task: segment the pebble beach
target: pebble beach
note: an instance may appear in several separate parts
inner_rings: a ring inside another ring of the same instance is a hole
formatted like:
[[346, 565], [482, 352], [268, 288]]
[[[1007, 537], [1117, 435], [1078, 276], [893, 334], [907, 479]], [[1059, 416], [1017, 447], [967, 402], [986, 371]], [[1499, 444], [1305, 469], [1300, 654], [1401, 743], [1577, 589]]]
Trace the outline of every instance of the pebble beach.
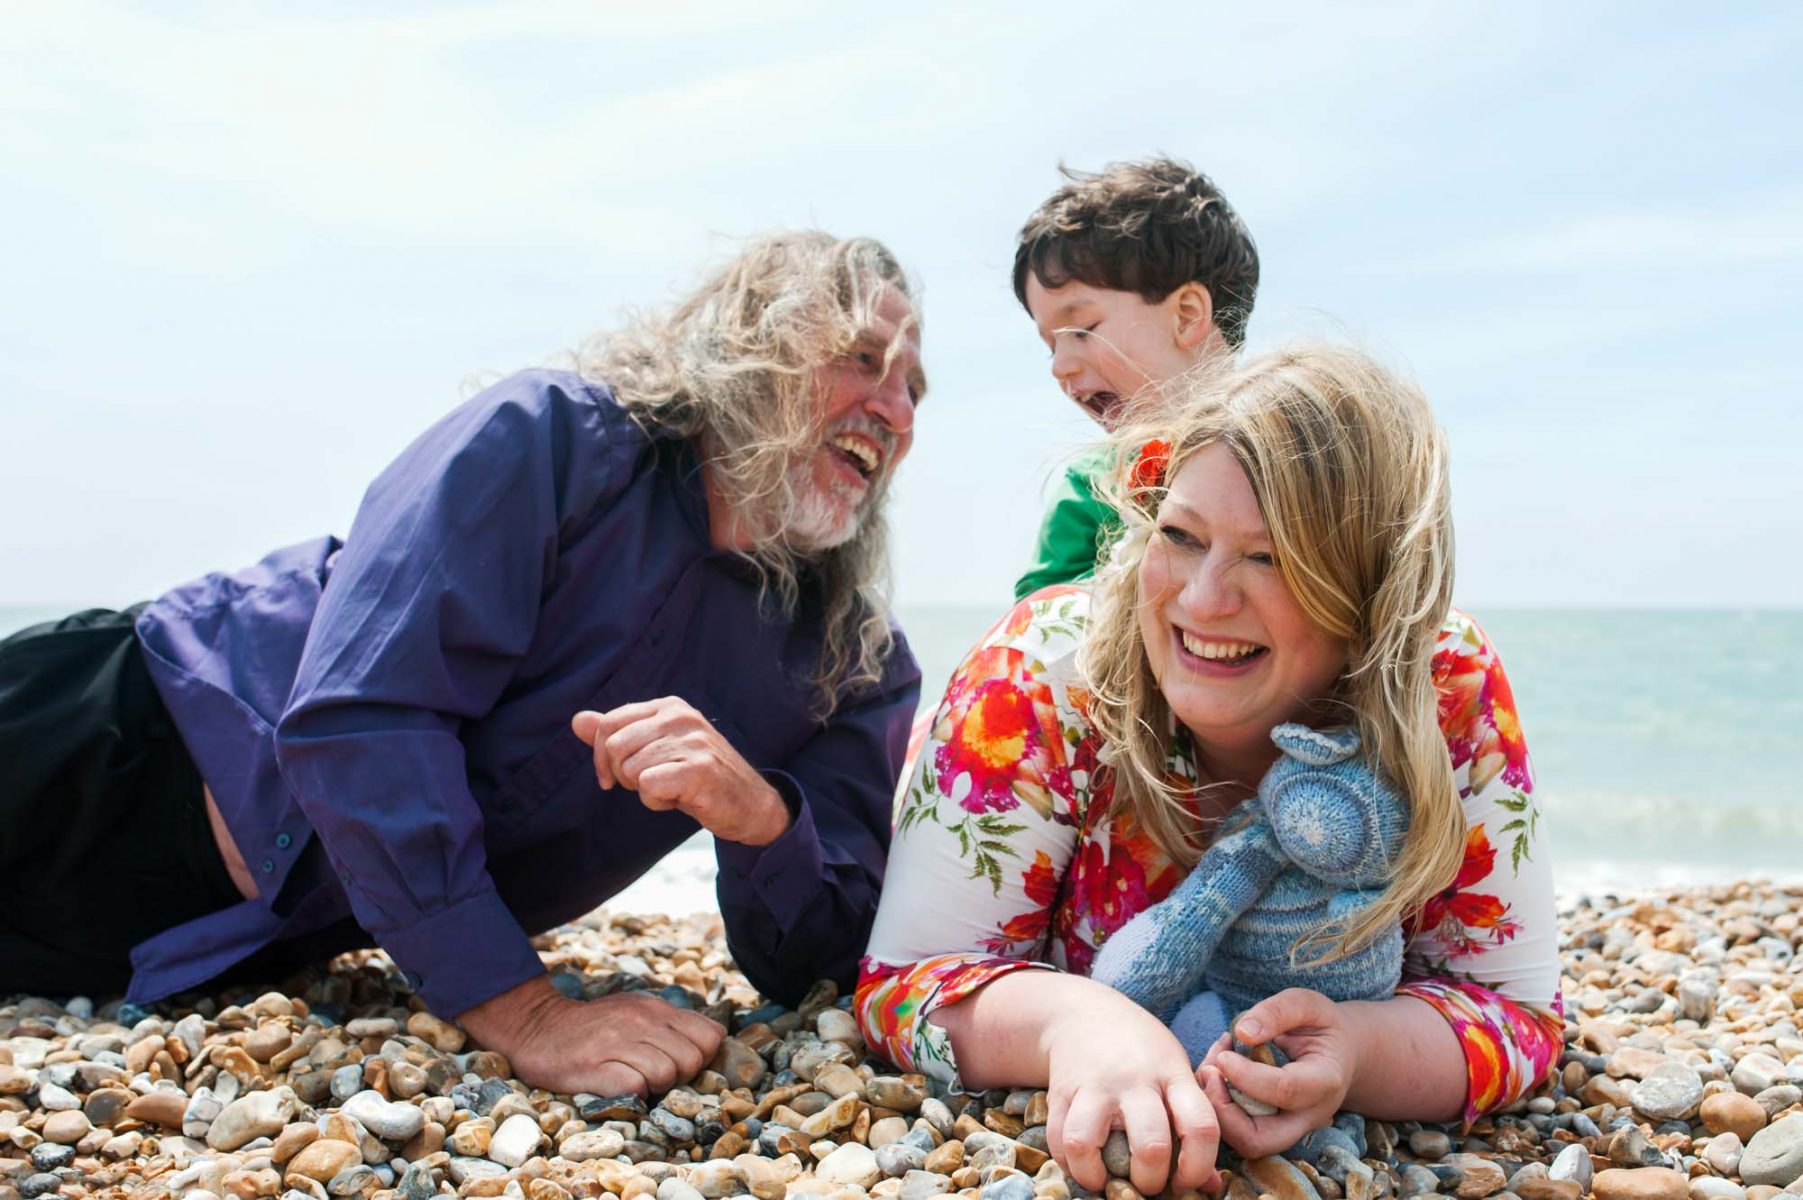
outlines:
[[[511, 1077], [508, 1062], [421, 1007], [384, 955], [364, 952], [268, 987], [186, 996], [148, 1011], [114, 1001], [14, 999], [0, 1005], [0, 1200], [37, 1196], [419, 1200], [432, 1196], [689, 1200], [828, 1198], [832, 1200], [1066, 1200], [1086, 1194], [1045, 1154], [1045, 1092], [1026, 1089], [951, 1096], [867, 1054], [842, 995], [823, 983], [794, 1011], [766, 1004], [731, 965], [718, 915], [632, 916], [599, 911], [536, 942], [560, 990], [585, 997], [646, 988], [720, 1019], [732, 1033], [707, 1071], [660, 1097], [561, 1095], [530, 1089]], [[1564, 903], [1560, 918], [1567, 1024], [1560, 1068], [1535, 1095], [1467, 1129], [1343, 1117], [1285, 1157], [1224, 1161], [1229, 1200], [1356, 1200], [1441, 1195], [1467, 1200], [1762, 1200], [1803, 1195], [1803, 974], [1797, 971], [1803, 889], [1743, 883]], [[1110, 1145], [1107, 1200], [1134, 1200], [1123, 1141]]]

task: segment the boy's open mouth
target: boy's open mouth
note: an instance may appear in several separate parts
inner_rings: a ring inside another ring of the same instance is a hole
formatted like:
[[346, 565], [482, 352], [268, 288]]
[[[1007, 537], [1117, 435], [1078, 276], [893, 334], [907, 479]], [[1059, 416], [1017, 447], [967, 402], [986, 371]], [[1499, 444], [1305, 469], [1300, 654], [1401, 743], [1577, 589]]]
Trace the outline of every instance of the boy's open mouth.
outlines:
[[1121, 403], [1118, 394], [1111, 391], [1098, 391], [1079, 395], [1072, 397], [1078, 405], [1093, 416], [1099, 419], [1108, 415]]

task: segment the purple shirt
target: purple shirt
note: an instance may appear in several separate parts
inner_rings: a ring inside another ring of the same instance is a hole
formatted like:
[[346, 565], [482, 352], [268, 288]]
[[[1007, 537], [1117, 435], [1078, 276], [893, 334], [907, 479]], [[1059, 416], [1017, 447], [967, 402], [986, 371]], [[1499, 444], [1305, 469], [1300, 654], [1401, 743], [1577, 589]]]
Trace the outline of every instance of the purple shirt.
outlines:
[[824, 724], [811, 715], [817, 634], [807, 598], [793, 623], [760, 612], [756, 579], [741, 558], [711, 549], [698, 463], [687, 442], [647, 437], [603, 387], [562, 372], [526, 371], [489, 388], [426, 431], [370, 486], [345, 543], [328, 538], [276, 551], [252, 568], [183, 585], [149, 605], [136, 626], [150, 671], [260, 889], [259, 897], [188, 922], [135, 946], [130, 999], [144, 1001], [196, 986], [275, 941], [317, 956], [376, 940], [408, 974], [433, 1010], [456, 1015], [544, 970], [526, 936], [576, 917], [619, 891], [699, 828], [686, 815], [649, 812], [630, 790], [599, 788], [588, 749], [568, 728], [573, 713], [676, 694], [707, 715], [789, 803], [792, 827], [767, 848], [717, 842], [718, 899], [735, 959], [762, 992], [792, 1004], [816, 978], [852, 979], [873, 918], [890, 831], [890, 803], [919, 689], [919, 670], [900, 638], [880, 684], [846, 697]]

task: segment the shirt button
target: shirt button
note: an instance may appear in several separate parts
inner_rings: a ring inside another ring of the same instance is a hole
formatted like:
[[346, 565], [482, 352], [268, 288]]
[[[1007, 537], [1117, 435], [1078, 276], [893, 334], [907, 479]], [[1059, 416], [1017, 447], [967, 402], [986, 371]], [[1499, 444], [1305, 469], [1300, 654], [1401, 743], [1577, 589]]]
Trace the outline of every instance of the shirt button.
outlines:
[[278, 849], [287, 849], [291, 844], [292, 839], [286, 832], [278, 833], [275, 839], [275, 843]]
[[268, 874], [273, 873], [275, 866], [274, 860], [270, 858], [265, 858], [260, 865], [263, 873]]

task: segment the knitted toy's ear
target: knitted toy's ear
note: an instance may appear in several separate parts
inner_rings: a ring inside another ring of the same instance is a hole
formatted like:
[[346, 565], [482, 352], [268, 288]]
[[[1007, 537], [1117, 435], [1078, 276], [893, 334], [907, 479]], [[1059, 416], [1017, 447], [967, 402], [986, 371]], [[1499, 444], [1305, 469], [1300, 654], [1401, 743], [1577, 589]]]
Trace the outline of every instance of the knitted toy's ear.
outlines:
[[1271, 739], [1283, 752], [1309, 765], [1324, 766], [1348, 760], [1355, 756], [1360, 745], [1359, 735], [1355, 727], [1339, 727], [1327, 730], [1316, 730], [1298, 723], [1286, 723], [1276, 726], [1271, 732]]

